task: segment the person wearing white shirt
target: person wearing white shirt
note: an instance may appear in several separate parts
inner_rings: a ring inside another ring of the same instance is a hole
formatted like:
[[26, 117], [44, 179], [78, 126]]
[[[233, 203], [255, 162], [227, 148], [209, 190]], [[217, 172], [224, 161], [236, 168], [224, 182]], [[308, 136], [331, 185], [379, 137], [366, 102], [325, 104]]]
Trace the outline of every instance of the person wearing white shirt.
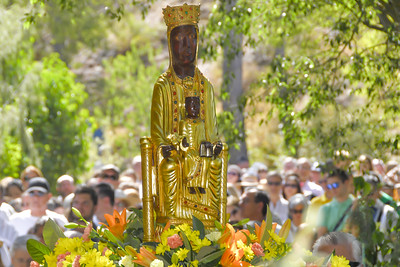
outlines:
[[288, 218], [289, 212], [288, 205], [288, 201], [282, 197], [281, 193], [283, 188], [282, 181], [283, 181], [282, 177], [280, 173], [275, 171], [272, 171], [268, 173], [267, 178], [267, 187], [268, 195], [270, 200], [269, 205], [269, 207], [272, 213], [276, 214], [279, 218], [282, 225]]
[[19, 236], [27, 234], [29, 230], [33, 227], [38, 219], [44, 216], [52, 219], [62, 228], [68, 223], [67, 219], [62, 215], [54, 212], [47, 209], [47, 204], [52, 196], [50, 192], [50, 187], [46, 179], [41, 177], [37, 177], [29, 180], [29, 186], [25, 193], [29, 199], [29, 209], [23, 211], [10, 216], [10, 223], [14, 226], [17, 231]]
[[305, 196], [311, 196], [311, 198], [317, 196], [321, 196], [324, 192], [323, 188], [317, 184], [311, 181], [310, 182], [311, 168], [311, 164], [307, 158], [301, 158], [297, 160], [296, 172], [300, 178], [302, 191]]

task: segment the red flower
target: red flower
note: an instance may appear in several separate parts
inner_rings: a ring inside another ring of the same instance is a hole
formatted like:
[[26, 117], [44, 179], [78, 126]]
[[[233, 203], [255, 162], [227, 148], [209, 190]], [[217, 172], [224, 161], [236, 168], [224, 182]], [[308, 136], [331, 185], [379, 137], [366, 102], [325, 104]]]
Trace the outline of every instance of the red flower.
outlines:
[[79, 261], [81, 257], [81, 255], [77, 255], [74, 259], [73, 264], [72, 262], [72, 267], [80, 267], [80, 265]]
[[183, 245], [183, 241], [182, 240], [178, 234], [175, 234], [167, 238], [167, 240], [168, 246], [172, 249], [178, 248], [179, 247]]
[[251, 248], [255, 255], [258, 256], [262, 256], [266, 255], [264, 253], [264, 251], [261, 245], [260, 244], [256, 242], [257, 243], [253, 243]]
[[84, 230], [84, 232], [82, 236], [82, 239], [86, 242], [90, 241], [90, 238], [89, 238], [91, 230], [92, 230], [92, 222], [90, 222], [86, 227]]

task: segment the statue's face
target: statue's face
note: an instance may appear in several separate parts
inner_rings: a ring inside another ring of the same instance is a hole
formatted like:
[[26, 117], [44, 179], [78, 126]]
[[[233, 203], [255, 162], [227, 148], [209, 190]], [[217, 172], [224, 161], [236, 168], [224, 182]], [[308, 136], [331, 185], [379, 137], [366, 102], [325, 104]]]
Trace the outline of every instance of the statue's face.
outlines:
[[184, 26], [179, 26], [173, 29], [171, 32], [170, 40], [173, 59], [174, 64], [181, 65], [185, 65], [192, 64], [195, 60], [196, 56], [197, 42], [197, 35], [195, 26], [191, 25], [182, 25]]
[[186, 97], [185, 102], [185, 107], [189, 118], [196, 118], [199, 116], [200, 112], [200, 101], [199, 97]]

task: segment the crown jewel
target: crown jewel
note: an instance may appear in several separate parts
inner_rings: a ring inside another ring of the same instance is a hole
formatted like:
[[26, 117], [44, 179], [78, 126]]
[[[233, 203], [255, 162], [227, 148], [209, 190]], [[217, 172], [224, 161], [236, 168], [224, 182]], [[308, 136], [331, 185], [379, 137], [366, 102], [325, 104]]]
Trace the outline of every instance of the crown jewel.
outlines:
[[198, 23], [199, 22], [200, 12], [200, 5], [189, 5], [185, 3], [186, 4], [184, 4], [180, 6], [167, 6], [167, 7], [163, 9], [164, 20], [167, 26], [170, 27], [174, 27], [180, 25], [185, 25], [189, 24], [194, 25]]

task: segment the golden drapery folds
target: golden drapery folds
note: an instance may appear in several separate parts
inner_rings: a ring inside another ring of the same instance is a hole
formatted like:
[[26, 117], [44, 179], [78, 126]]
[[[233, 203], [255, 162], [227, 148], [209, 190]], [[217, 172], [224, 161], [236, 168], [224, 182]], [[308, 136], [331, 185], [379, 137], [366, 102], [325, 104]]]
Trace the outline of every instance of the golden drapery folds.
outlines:
[[[177, 7], [168, 7], [164, 9], [164, 16], [168, 29], [168, 39], [170, 58], [170, 65], [167, 71], [159, 77], [154, 86], [151, 110], [151, 138], [141, 138], [143, 187], [144, 237], [144, 241], [150, 241], [154, 239], [155, 231], [153, 217], [153, 207], [156, 214], [156, 222], [161, 223], [170, 222], [174, 224], [186, 223], [191, 224], [193, 215], [200, 219], [207, 228], [213, 228], [215, 219], [224, 225], [226, 217], [226, 176], [228, 149], [225, 143], [220, 154], [214, 155], [213, 151], [220, 142], [217, 129], [217, 122], [213, 87], [199, 70], [195, 68], [193, 77], [179, 78], [174, 71], [170, 41], [170, 34], [173, 28], [182, 25], [194, 25], [198, 34], [197, 24], [199, 13], [199, 6], [185, 4]], [[188, 119], [185, 107], [185, 100], [187, 96], [199, 98], [200, 106], [199, 116], [195, 119]], [[211, 152], [206, 156], [200, 155], [200, 146], [201, 142], [207, 142]], [[162, 151], [162, 146], [174, 146], [171, 154], [164, 158]], [[188, 143], [188, 147], [183, 144], [184, 137]]]

